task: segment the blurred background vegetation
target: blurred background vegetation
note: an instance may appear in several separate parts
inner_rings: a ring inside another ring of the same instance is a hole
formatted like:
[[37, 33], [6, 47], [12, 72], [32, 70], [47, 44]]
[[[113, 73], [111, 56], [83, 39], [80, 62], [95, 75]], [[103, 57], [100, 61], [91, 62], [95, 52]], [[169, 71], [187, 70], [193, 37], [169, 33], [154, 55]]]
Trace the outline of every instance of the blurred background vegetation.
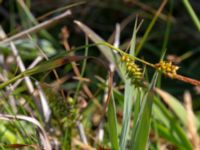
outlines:
[[[113, 89], [109, 96], [109, 77], [107, 68], [98, 60], [92, 59], [77, 61], [55, 66], [54, 58], [60, 58], [65, 55], [70, 56], [94, 56], [108, 65], [110, 61], [98, 47], [84, 47], [80, 50], [67, 53], [73, 49], [91, 43], [97, 43], [96, 34], [109, 43], [113, 44], [116, 40], [116, 24], [120, 25], [120, 33], [119, 48], [128, 51], [130, 46], [136, 45], [135, 51], [138, 57], [154, 64], [159, 62], [161, 57], [166, 49], [165, 59], [180, 67], [178, 73], [194, 79], [200, 80], [200, 48], [199, 19], [195, 22], [193, 16], [188, 9], [188, 2], [198, 18], [200, 14], [200, 2], [193, 0], [180, 0], [176, 1], [170, 0], [158, 1], [138, 0], [90, 0], [86, 1], [74, 0], [0, 0], [0, 6], [1, 40], [0, 47], [0, 77], [1, 83], [13, 78], [24, 71], [16, 59], [19, 55], [25, 68], [29, 67], [32, 62], [39, 60], [35, 66], [41, 67], [46, 60], [50, 60], [48, 65], [37, 74], [33, 71], [28, 81], [23, 81], [18, 84], [14, 83], [6, 88], [1, 89], [0, 115], [0, 144], [2, 149], [16, 148], [23, 149], [39, 149], [50, 143], [51, 147], [65, 149], [143, 149], [133, 142], [144, 141], [138, 144], [148, 146], [148, 149], [199, 149], [200, 109], [200, 87], [191, 85], [177, 80], [170, 79], [164, 76], [158, 78], [157, 87], [162, 90], [152, 96], [148, 90], [138, 88], [126, 83], [127, 79], [124, 75], [125, 81], [121, 77], [119, 71], [115, 72], [112, 85]], [[4, 42], [7, 37], [11, 37], [21, 32], [58, 16], [70, 8], [72, 14], [58, 20], [56, 24], [52, 23], [43, 29], [38, 28], [37, 32], [29, 33], [14, 40], [14, 47], [12, 41]], [[145, 79], [151, 83], [154, 83], [155, 70], [147, 67], [145, 71]], [[148, 118], [146, 123], [152, 126], [149, 134], [138, 121], [143, 116]], [[155, 107], [149, 107], [149, 112], [152, 116], [148, 114], [148, 109], [143, 110], [148, 102], [142, 101], [143, 97], [147, 93], [147, 99], [153, 99]], [[138, 24], [143, 21], [137, 33], [136, 38], [133, 34], [136, 18], [138, 19]], [[148, 133], [140, 137], [135, 130], [140, 130], [135, 124]], [[104, 108], [106, 96], [110, 97], [108, 112]], [[36, 118], [33, 122], [31, 118], [15, 117], [16, 114]], [[44, 129], [47, 138], [40, 139]], [[128, 89], [133, 90], [132, 97], [127, 94]], [[82, 22], [85, 26], [77, 25], [74, 20]], [[164, 7], [161, 13], [157, 12], [163, 3]], [[145, 34], [148, 34], [144, 42], [140, 47]], [[38, 120], [42, 129], [37, 125], [36, 120]], [[14, 54], [13, 48], [17, 50], [18, 54]], [[153, 17], [155, 22], [151, 28]], [[129, 116], [124, 116], [128, 110]], [[31, 81], [32, 86], [26, 84]], [[195, 117], [191, 117], [190, 110]], [[196, 118], [189, 121], [189, 117]], [[50, 111], [52, 116], [47, 116]], [[190, 126], [190, 121], [195, 125]], [[117, 66], [120, 60], [116, 60]], [[45, 101], [41, 100], [44, 95]], [[146, 142], [145, 136], [149, 137]], [[31, 87], [35, 88], [32, 92]], [[154, 19], [157, 13], [158, 17]]]

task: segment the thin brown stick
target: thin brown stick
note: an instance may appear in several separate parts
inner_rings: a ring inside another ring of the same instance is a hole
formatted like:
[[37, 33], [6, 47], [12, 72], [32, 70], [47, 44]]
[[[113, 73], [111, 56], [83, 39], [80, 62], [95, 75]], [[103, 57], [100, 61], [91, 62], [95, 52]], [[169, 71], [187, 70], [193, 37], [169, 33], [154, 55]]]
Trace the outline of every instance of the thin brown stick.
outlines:
[[[32, 35], [27, 34], [28, 37], [38, 49], [42, 56], [47, 60], [49, 60], [48, 56], [46, 55], [44, 51], [40, 46], [36, 44], [31, 36]], [[60, 78], [56, 70], [54, 68], [53, 71], [55, 77], [58, 82], [60, 82]], [[66, 98], [64, 91], [64, 90], [61, 89], [61, 94], [63, 98], [64, 101]]]
[[67, 16], [71, 15], [71, 11], [69, 10], [55, 17], [41, 23], [33, 27], [23, 31], [10, 37], [5, 39], [6, 40], [0, 41], [0, 45], [6, 44], [7, 43], [18, 39], [27, 35], [28, 34], [30, 34], [36, 32], [40, 30], [48, 27], [54, 23], [58, 22], [61, 18], [62, 19]]
[[[68, 29], [65, 27], [64, 27], [61, 32], [63, 33], [61, 33], [63, 37], [62, 39], [62, 43], [68, 53], [71, 49], [67, 40], [68, 40], [69, 34]], [[96, 100], [92, 93], [86, 84], [83, 84], [83, 89], [84, 91], [90, 99], [94, 99], [95, 100], [94, 102], [97, 106], [100, 110], [101, 108], [101, 106], [98, 102], [98, 100]], [[72, 66], [74, 72], [77, 77], [81, 77], [81, 74], [75, 62], [71, 62]]]
[[200, 81], [198, 81], [198, 80], [183, 76], [178, 74], [174, 75], [170, 74], [167, 74], [167, 76], [173, 79], [176, 79], [184, 82], [187, 83], [197, 86], [200, 86]]
[[[124, 30], [127, 25], [135, 18], [136, 14], [135, 12], [131, 14], [119, 23], [120, 27], [120, 32]], [[115, 37], [116, 31], [116, 29], [110, 36], [107, 41], [109, 42], [107, 43], [113, 43]]]
[[[145, 11], [149, 12], [153, 14], [157, 13], [156, 12], [156, 10], [148, 5], [141, 2], [137, 0], [132, 1], [130, 2], [136, 5]], [[163, 13], [160, 13], [159, 18], [165, 21], [168, 19], [168, 16]], [[169, 19], [171, 20], [169, 21], [175, 22], [175, 18], [172, 16], [171, 15]]]
[[112, 90], [113, 80], [113, 76], [114, 72], [110, 71], [109, 73], [109, 77], [108, 90], [107, 98], [103, 109], [104, 110], [103, 113], [103, 117], [107, 111], [108, 106], [111, 98]]
[[84, 150], [96, 150], [94, 148], [87, 144], [85, 144], [82, 142], [74, 138], [73, 141], [74, 144], [79, 146]]
[[60, 7], [54, 10], [48, 12], [37, 18], [38, 21], [42, 20], [47, 17], [51, 15], [65, 10], [70, 9], [73, 7], [74, 7], [85, 4], [86, 2], [87, 1], [82, 1], [78, 2], [77, 0], [77, 2], [70, 4], [65, 5], [67, 6]]

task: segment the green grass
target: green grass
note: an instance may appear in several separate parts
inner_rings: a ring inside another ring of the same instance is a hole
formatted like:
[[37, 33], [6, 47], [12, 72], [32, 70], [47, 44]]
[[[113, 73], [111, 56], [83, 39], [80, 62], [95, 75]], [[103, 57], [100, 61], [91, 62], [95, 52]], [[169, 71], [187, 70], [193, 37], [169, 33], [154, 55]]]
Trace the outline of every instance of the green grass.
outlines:
[[[115, 3], [111, 0], [107, 1], [83, 1], [75, 2], [71, 1], [67, 2], [56, 1], [51, 3], [38, 1], [19, 1], [1, 2], [4, 12], [12, 14], [2, 21], [2, 34], [5, 30], [11, 36], [31, 27], [37, 26], [44, 20], [50, 19], [62, 13], [70, 8], [72, 12], [72, 16], [59, 20], [54, 27], [41, 29], [13, 41], [16, 47], [22, 62], [14, 56], [10, 43], [1, 42], [0, 77], [0, 149], [36, 149], [43, 148], [50, 149], [57, 146], [64, 150], [77, 149], [97, 149], [130, 150], [158, 150], [163, 148], [170, 149], [191, 150], [200, 148], [198, 144], [200, 131], [198, 87], [192, 85], [199, 82], [190, 79], [199, 79], [198, 65], [199, 61], [198, 55], [199, 49], [199, 25], [198, 12], [194, 9], [200, 6], [192, 8], [193, 4], [186, 0], [181, 0], [188, 13], [187, 15], [182, 8], [182, 3], [164, 0], [153, 2], [144, 1], [135, 5], [126, 2], [120, 1]], [[121, 22], [120, 41], [119, 48], [107, 42], [106, 38], [116, 40], [114, 27], [117, 22]], [[195, 103], [195, 111], [186, 101], [183, 93], [189, 90], [194, 101], [190, 100], [191, 105]], [[28, 69], [30, 65], [39, 55], [43, 58], [32, 67]], [[185, 78], [181, 81], [179, 75], [190, 77], [189, 83], [184, 82]], [[161, 61], [167, 62], [170, 56], [173, 65], [167, 64], [161, 65]], [[177, 72], [172, 73], [175, 66], [181, 66]], [[130, 19], [133, 14], [140, 14], [134, 20]], [[42, 91], [36, 86], [39, 81]], [[27, 68], [21, 72], [23, 64]], [[40, 92], [46, 96], [42, 98]], [[63, 30], [66, 25], [68, 30]], [[30, 86], [34, 88], [32, 92]], [[58, 143], [53, 145], [49, 143]]]

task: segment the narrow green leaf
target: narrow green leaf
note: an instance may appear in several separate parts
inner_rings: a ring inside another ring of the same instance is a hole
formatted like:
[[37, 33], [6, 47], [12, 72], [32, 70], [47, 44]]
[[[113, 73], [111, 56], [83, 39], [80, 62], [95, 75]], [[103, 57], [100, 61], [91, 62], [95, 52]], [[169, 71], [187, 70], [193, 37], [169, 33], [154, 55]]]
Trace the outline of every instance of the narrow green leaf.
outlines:
[[198, 17], [192, 7], [189, 1], [190, 0], [182, 0], [182, 1], [190, 16], [193, 22], [198, 30], [199, 32], [200, 30], [200, 21]]
[[[134, 85], [132, 84], [130, 79], [126, 78], [125, 83], [125, 92], [123, 113], [122, 129], [120, 139], [120, 148], [121, 150], [125, 150], [126, 149], [126, 145], [129, 134], [130, 124], [131, 112], [133, 104], [133, 101], [136, 95], [136, 90]], [[132, 55], [134, 55], [135, 51], [136, 37], [137, 30], [136, 32], [137, 24], [137, 20], [136, 20], [134, 28], [131, 42], [130, 53]], [[124, 68], [120, 70], [125, 70]]]
[[112, 94], [110, 102], [108, 106], [108, 124], [109, 130], [110, 140], [112, 145], [112, 149], [115, 150], [119, 150], [118, 135], [117, 127], [117, 123], [116, 110], [115, 103], [114, 99], [113, 94]]
[[[165, 102], [172, 110], [177, 116], [184, 125], [187, 126], [187, 113], [184, 107], [180, 102], [179, 100], [178, 100], [174, 97], [168, 93], [160, 89], [158, 89], [156, 90], [158, 94], [162, 97]], [[195, 123], [198, 128], [200, 128], [200, 121], [196, 118], [198, 117], [193, 118], [195, 119]]]
[[[160, 100], [156, 97], [154, 97], [154, 103], [155, 101], [154, 110], [154, 118], [158, 120], [162, 125], [162, 127], [159, 125], [158, 127], [160, 128], [158, 129], [160, 136], [161, 136], [165, 138], [169, 141], [171, 142], [178, 147], [183, 147], [179, 149], [190, 150], [192, 150], [193, 149], [191, 144], [188, 138], [187, 139], [187, 135], [183, 129], [183, 127], [182, 129], [179, 123], [181, 121], [176, 119], [173, 114], [169, 111], [168, 110], [164, 104], [160, 102]], [[161, 127], [163, 130], [160, 130]], [[163, 131], [164, 129], [166, 131]]]
[[132, 107], [134, 98], [136, 94], [136, 91], [133, 85], [131, 87], [131, 82], [129, 79], [126, 81], [125, 88], [125, 93], [124, 104], [123, 115], [122, 128], [120, 140], [120, 148], [121, 150], [125, 150], [126, 145], [128, 137], [128, 135], [130, 127], [130, 120]]
[[137, 47], [136, 50], [136, 55], [141, 51], [142, 47], [146, 41], [151, 31], [157, 20], [159, 15], [162, 11], [163, 10], [165, 5], [166, 5], [167, 1], [168, 0], [163, 0], [161, 6], [160, 7], [155, 14], [147, 29], [145, 32], [145, 33], [142, 39], [141, 40], [141, 41]]
[[136, 124], [138, 116], [140, 111], [142, 99], [144, 95], [142, 94], [144, 94], [143, 91], [144, 90], [138, 89], [139, 91], [137, 93], [136, 102], [135, 100], [134, 107], [134, 124]]
[[152, 80], [150, 85], [149, 85], [148, 89], [143, 98], [141, 104], [141, 108], [138, 116], [137, 121], [134, 127], [134, 129], [132, 133], [131, 144], [131, 149], [134, 150], [145, 150], [147, 147], [147, 143], [150, 129], [151, 121], [151, 117], [153, 101], [153, 94], [151, 91], [151, 90], [155, 85], [157, 80], [158, 74], [156, 71], [155, 73]]
[[[87, 26], [81, 22], [76, 20], [76, 21], [73, 22], [78, 25], [81, 30], [83, 30], [83, 31], [94, 43], [105, 42], [105, 40], [103, 39], [98, 35], [91, 29]], [[115, 64], [115, 61], [113, 53], [111, 49], [107, 47], [102, 45], [98, 45], [97, 47], [99, 48], [102, 53], [107, 59], [110, 63]]]
[[159, 123], [158, 124], [157, 122], [156, 127], [160, 136], [164, 138], [169, 142], [175, 145], [180, 150], [186, 150], [183, 144], [182, 146], [171, 133], [171, 130], [168, 128]]
[[92, 58], [97, 59], [93, 57], [77, 56], [62, 56], [64, 57], [53, 60], [50, 60], [35, 67], [31, 69], [29, 69], [12, 78], [11, 79], [6, 81], [6, 82], [0, 84], [0, 89], [4, 88], [4, 87], [17, 80], [26, 76], [30, 76], [35, 74], [48, 71], [54, 69], [72, 61], [78, 61], [89, 58]]

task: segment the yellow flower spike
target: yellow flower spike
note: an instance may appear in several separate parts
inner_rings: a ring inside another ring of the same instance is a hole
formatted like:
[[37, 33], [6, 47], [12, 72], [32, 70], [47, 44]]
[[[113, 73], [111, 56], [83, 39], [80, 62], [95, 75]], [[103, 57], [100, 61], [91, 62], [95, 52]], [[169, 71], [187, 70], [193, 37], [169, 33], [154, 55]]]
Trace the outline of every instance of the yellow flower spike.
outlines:
[[155, 68], [159, 70], [160, 71], [165, 72], [163, 73], [169, 74], [176, 75], [176, 71], [180, 68], [179, 67], [172, 64], [172, 62], [159, 61], [161, 62], [156, 64], [155, 63]]
[[172, 66], [172, 62], [171, 61], [167, 63], [169, 65], [167, 66]]
[[160, 63], [160, 67], [161, 66], [165, 65], [165, 62], [161, 61]]
[[131, 62], [132, 60], [131, 59], [127, 57], [126, 60], [126, 62]]
[[125, 66], [126, 64], [126, 68], [127, 67], [131, 65], [131, 63], [130, 62], [126, 62]]
[[137, 67], [139, 66], [135, 64], [132, 58], [130, 58], [130, 56], [126, 54], [123, 54], [121, 57], [122, 63], [123, 61], [126, 67], [128, 77], [132, 80], [132, 83], [136, 83], [136, 84], [141, 82], [142, 76], [141, 68]]
[[128, 67], [127, 65], [127, 70], [129, 71], [133, 71], [131, 70], [133, 69], [131, 65], [129, 65]]
[[121, 58], [122, 61], [126, 61], [126, 55], [123, 55]]
[[142, 74], [141, 72], [134, 72], [134, 75], [139, 76], [143, 75]]
[[133, 73], [137, 71], [134, 67], [133, 69], [132, 67], [131, 72], [133, 72]]
[[125, 62], [131, 62], [132, 60], [133, 59], [129, 58], [129, 56], [125, 54], [121, 56], [121, 60]]
[[167, 66], [166, 71], [169, 72], [173, 71], [172, 68], [168, 67]]
[[166, 66], [162, 66], [162, 70], [166, 72], [167, 72], [167, 67]]

